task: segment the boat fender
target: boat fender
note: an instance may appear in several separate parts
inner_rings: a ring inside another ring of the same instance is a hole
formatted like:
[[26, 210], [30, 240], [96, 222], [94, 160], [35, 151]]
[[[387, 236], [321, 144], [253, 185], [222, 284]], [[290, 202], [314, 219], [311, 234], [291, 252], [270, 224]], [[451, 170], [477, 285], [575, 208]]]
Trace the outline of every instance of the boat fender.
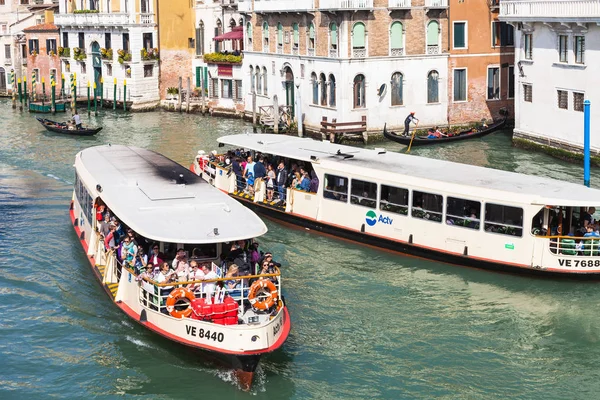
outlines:
[[[267, 279], [260, 279], [252, 284], [249, 291], [248, 299], [252, 307], [259, 310], [268, 310], [276, 304], [278, 300], [278, 292], [276, 287], [274, 283]], [[266, 293], [267, 297], [263, 300], [259, 301], [257, 297], [259, 293]]]
[[413, 236], [411, 233], [409, 236], [408, 243], [411, 244], [413, 243]]
[[463, 256], [464, 254], [464, 256], [468, 256], [468, 246], [464, 246]]
[[[181, 318], [190, 316], [192, 312], [191, 302], [195, 299], [195, 297], [192, 291], [186, 288], [181, 287], [173, 290], [169, 295], [166, 302], [166, 308], [170, 315], [176, 318]], [[186, 309], [182, 310], [178, 310], [174, 307], [178, 301], [184, 298], [188, 299], [188, 305]]]

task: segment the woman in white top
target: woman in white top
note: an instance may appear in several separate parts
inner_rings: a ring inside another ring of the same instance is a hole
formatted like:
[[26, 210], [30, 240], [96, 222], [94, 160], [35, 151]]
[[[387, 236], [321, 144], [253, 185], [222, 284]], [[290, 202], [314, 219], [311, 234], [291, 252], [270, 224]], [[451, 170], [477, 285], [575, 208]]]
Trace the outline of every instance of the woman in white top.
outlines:
[[267, 198], [268, 202], [273, 200], [274, 186], [274, 182], [276, 178], [276, 175], [272, 164], [268, 164], [267, 181]]

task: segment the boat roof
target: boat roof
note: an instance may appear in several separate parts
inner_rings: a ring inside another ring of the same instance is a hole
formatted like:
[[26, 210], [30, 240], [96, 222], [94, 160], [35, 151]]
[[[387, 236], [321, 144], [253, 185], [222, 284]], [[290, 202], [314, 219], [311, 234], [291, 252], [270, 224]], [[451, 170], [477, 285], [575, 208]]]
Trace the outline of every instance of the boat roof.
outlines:
[[98, 193], [103, 201], [120, 220], [140, 235], [157, 241], [173, 243], [205, 243], [226, 242], [257, 237], [267, 233], [267, 226], [253, 212], [176, 162], [156, 152], [142, 148], [119, 145], [105, 145], [88, 148], [77, 154], [75, 166], [80, 177], [92, 193]]
[[506, 200], [516, 200], [537, 205], [596, 206], [600, 203], [600, 190], [587, 187], [583, 185], [542, 177], [422, 157], [394, 152], [387, 152], [383, 149], [368, 149], [285, 135], [269, 134], [248, 134], [222, 136], [216, 140], [220, 143], [307, 162], [320, 164], [325, 168], [340, 171], [346, 171], [363, 175], [391, 178], [400, 181], [401, 175], [412, 180], [416, 179], [421, 183], [427, 182], [429, 187], [442, 189], [451, 185], [459, 185], [464, 193], [480, 193], [494, 191], [508, 192], [512, 195]]

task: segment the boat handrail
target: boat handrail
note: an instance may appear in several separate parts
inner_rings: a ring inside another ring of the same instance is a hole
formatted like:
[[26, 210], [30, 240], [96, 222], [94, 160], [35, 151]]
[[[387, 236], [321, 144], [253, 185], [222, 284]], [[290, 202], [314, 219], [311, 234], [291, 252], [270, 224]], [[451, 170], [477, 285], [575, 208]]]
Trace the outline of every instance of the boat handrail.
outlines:
[[[563, 256], [592, 257], [597, 258], [600, 254], [600, 236], [593, 236], [581, 237], [557, 235], [550, 236], [535, 236], [541, 238], [548, 239], [548, 249], [551, 254], [558, 256]], [[598, 265], [594, 264], [594, 266], [600, 266], [600, 260], [598, 260]]]
[[231, 277], [226, 277], [207, 280], [184, 281], [180, 281], [164, 283], [159, 283], [149, 278], [144, 277], [143, 279], [159, 287], [194, 284], [203, 283], [208, 283], [223, 282], [233, 280], [241, 280], [248, 279], [263, 278], [278, 277], [281, 275], [279, 271], [278, 273], [267, 274], [251, 275]]

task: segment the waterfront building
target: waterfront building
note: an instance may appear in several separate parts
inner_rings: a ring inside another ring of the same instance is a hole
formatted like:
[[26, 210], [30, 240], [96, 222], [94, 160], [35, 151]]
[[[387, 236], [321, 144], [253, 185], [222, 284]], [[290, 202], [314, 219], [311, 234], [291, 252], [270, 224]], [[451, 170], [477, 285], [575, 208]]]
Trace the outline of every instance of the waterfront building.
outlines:
[[28, 48], [26, 61], [27, 65], [28, 77], [35, 77], [37, 82], [36, 89], [38, 96], [43, 93], [42, 79], [46, 83], [45, 87], [48, 100], [51, 92], [51, 83], [53, 80], [56, 84], [55, 88], [57, 96], [61, 93], [62, 84], [61, 75], [61, 62], [58, 56], [57, 50], [59, 41], [59, 30], [53, 22], [53, 12], [46, 11], [45, 23], [37, 25], [24, 29], [26, 43], [28, 43]]
[[238, 0], [223, 0], [219, 2], [197, 0], [196, 4], [195, 39], [195, 57], [193, 62], [194, 80], [198, 92], [204, 90], [207, 97], [207, 105], [210, 111], [221, 114], [244, 113], [244, 99], [243, 88], [244, 70], [242, 66], [243, 36], [243, 30], [244, 20], [238, 12]]
[[168, 88], [178, 87], [180, 76], [182, 79], [182, 87], [187, 90], [187, 79], [191, 77], [192, 63], [195, 45], [194, 33], [195, 15], [193, 2], [166, 0], [157, 0], [158, 29], [160, 33], [158, 46], [161, 54], [159, 83], [160, 99], [166, 99]]
[[449, 97], [448, 120], [451, 124], [503, 118], [499, 112], [504, 107], [509, 113], [509, 118], [513, 118], [514, 82], [514, 29], [512, 25], [498, 20], [500, 0], [468, 2], [461, 0], [448, 0], [451, 11], [449, 14], [451, 35], [449, 66], [448, 93]]
[[65, 78], [75, 76], [79, 95], [85, 95], [88, 82], [98, 88], [103, 78], [104, 98], [109, 100], [113, 98], [114, 79], [117, 81], [117, 101], [122, 101], [124, 80], [127, 84], [127, 102], [132, 104], [133, 109], [140, 109], [148, 106], [154, 108], [159, 99], [158, 80], [159, 71], [158, 64], [158, 54], [157, 26], [155, 18], [156, 0], [114, 0], [109, 1], [83, 0], [79, 1], [60, 1], [60, 13], [55, 15], [55, 24], [61, 29], [61, 40], [59, 51]]
[[24, 29], [36, 25], [45, 24], [46, 10], [55, 10], [57, 7], [56, 1], [50, 0], [4, 0], [0, 2], [0, 95], [5, 95], [9, 93], [10, 79], [10, 72], [14, 71], [16, 79], [22, 78], [27, 72], [27, 62], [29, 50], [25, 37]]
[[422, 125], [447, 124], [448, 100], [448, 0], [442, 0], [245, 0], [238, 3], [238, 11], [246, 16], [244, 28], [244, 67], [243, 84], [246, 112], [252, 112], [252, 92], [256, 93], [257, 106], [273, 106], [273, 96], [277, 94], [279, 105], [288, 106], [292, 115], [304, 115], [304, 124], [308, 129], [319, 130], [322, 117], [335, 118], [339, 122], [354, 122], [366, 117], [368, 130], [382, 130], [385, 123], [391, 128], [402, 126], [408, 113], [414, 110]]
[[[591, 127], [597, 127], [600, 122], [600, 92], [595, 88], [596, 60], [600, 60], [600, 51], [592, 44], [600, 41], [600, 2], [579, 0], [532, 1], [528, 0], [504, 1], [500, 5], [500, 19], [515, 26], [515, 72], [516, 76], [515, 97], [515, 119], [514, 140], [580, 152], [583, 147], [583, 104], [586, 99], [591, 101]], [[591, 147], [594, 152], [600, 151], [600, 136], [591, 135]]]

